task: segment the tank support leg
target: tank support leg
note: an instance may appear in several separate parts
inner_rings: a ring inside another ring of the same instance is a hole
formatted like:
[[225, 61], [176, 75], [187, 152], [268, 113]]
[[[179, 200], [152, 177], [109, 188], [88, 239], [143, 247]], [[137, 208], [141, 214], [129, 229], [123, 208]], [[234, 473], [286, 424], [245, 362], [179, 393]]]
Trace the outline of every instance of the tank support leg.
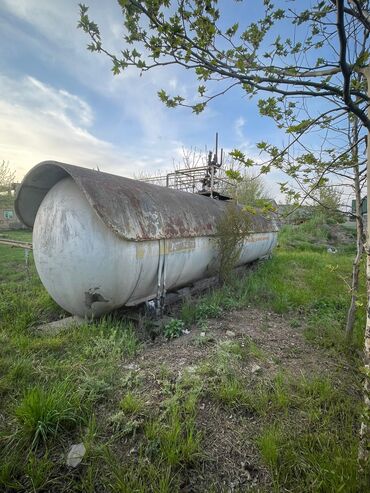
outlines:
[[162, 316], [163, 312], [166, 294], [166, 239], [159, 239], [159, 261], [158, 265], [157, 286], [157, 295], [155, 303], [156, 303], [156, 315], [158, 318]]

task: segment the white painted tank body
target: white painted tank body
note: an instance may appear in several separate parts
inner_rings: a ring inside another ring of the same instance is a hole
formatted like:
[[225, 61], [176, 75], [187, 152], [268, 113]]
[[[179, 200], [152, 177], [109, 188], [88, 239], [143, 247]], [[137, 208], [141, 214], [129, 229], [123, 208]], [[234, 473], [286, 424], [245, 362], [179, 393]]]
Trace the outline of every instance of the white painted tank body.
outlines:
[[[134, 305], [142, 301], [155, 298], [157, 294], [159, 267], [165, 258], [164, 273], [166, 290], [173, 290], [197, 280], [214, 274], [217, 264], [217, 249], [214, 236], [207, 236], [159, 239], [144, 241], [127, 240], [120, 237], [102, 221], [72, 178], [68, 177], [59, 181], [47, 192], [38, 209], [34, 223], [33, 236], [33, 247], [36, 267], [42, 282], [54, 300], [68, 312], [82, 317], [103, 314], [124, 305]], [[238, 264], [244, 264], [269, 254], [276, 243], [276, 231], [253, 234], [245, 241]]]

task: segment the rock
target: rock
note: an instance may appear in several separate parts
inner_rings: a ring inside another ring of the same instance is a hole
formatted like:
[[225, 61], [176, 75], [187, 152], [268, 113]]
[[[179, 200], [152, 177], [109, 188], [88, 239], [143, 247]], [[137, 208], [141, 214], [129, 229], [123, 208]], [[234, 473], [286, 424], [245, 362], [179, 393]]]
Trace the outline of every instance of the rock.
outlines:
[[123, 365], [122, 367], [123, 369], [132, 370], [138, 370], [139, 368], [139, 366], [138, 365], [134, 363], [129, 363], [131, 364]]
[[43, 333], [46, 335], [53, 334], [51, 335], [57, 334], [65, 330], [79, 326], [89, 322], [88, 320], [81, 317], [76, 316], [72, 316], [64, 318], [58, 320], [40, 325], [35, 328], [36, 333]]
[[262, 369], [259, 365], [255, 364], [253, 364], [251, 368], [251, 372], [254, 373], [260, 372]]
[[69, 451], [66, 462], [68, 466], [73, 467], [77, 467], [81, 462], [86, 452], [86, 451], [85, 447], [83, 443], [78, 443], [80, 444], [74, 444]]
[[230, 330], [227, 330], [226, 333], [227, 336], [230, 337], [235, 337], [236, 334], [234, 334], [236, 333]]

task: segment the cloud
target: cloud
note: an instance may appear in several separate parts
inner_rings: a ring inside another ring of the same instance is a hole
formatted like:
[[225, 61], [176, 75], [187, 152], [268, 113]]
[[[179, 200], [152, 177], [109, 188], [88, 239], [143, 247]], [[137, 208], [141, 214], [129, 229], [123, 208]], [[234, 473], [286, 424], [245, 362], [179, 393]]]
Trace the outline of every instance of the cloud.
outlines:
[[22, 92], [26, 89], [26, 98], [32, 96], [35, 98], [39, 111], [56, 119], [62, 120], [64, 123], [73, 127], [72, 120], [84, 126], [90, 126], [93, 122], [93, 113], [91, 107], [82, 99], [62, 89], [55, 89], [32, 77], [27, 76], [23, 85]]
[[[157, 169], [167, 170], [172, 167], [173, 159], [181, 161], [182, 147], [213, 145], [213, 134], [225, 120], [226, 112], [239, 113], [240, 108], [213, 104], [197, 117], [186, 109], [171, 110], [165, 107], [155, 95], [161, 87], [171, 94], [182, 94], [192, 103], [196, 102], [196, 81], [191, 73], [175, 66], [150, 71], [139, 77], [138, 71], [131, 68], [115, 78], [111, 72], [111, 62], [106, 56], [90, 53], [85, 49], [89, 40], [86, 34], [76, 28], [78, 20], [78, 6], [75, 0], [52, 1], [48, 0], [1, 0], [0, 5], [0, 29], [4, 34], [0, 49], [0, 65], [7, 76], [0, 77], [0, 159], [5, 159], [18, 168], [20, 178], [33, 164], [46, 159], [53, 159], [89, 167], [98, 165], [102, 170], [131, 176], [141, 171], [152, 172]], [[91, 19], [98, 22], [105, 46], [117, 54], [123, 46], [123, 21], [118, 3], [89, 0]], [[240, 116], [230, 128], [232, 136], [224, 147], [237, 147], [253, 155], [255, 151], [252, 141], [243, 134], [245, 120]], [[253, 129], [248, 116], [249, 128]]]
[[[89, 167], [99, 166], [100, 170], [121, 174], [132, 175], [142, 169], [151, 169], [154, 156], [150, 152], [143, 156], [125, 150], [107, 141], [97, 138], [89, 129], [94, 119], [92, 108], [81, 98], [64, 90], [52, 87], [32, 77], [27, 76], [20, 80], [0, 76], [0, 157], [17, 169], [19, 179], [34, 165], [43, 160], [57, 160]], [[179, 142], [174, 142], [155, 164], [156, 166], [170, 160], [171, 152], [177, 153]]]
[[[188, 99], [190, 103], [194, 103], [197, 85], [193, 74], [175, 66], [154, 69], [140, 76], [137, 69], [130, 67], [118, 76], [113, 76], [111, 70], [112, 65], [111, 60], [103, 54], [91, 53], [86, 49], [89, 39], [88, 35], [76, 28], [80, 16], [76, 0], [63, 0], [63, 9], [60, 2], [47, 0], [3, 0], [0, 4], [0, 12], [4, 12], [10, 21], [6, 23], [6, 37], [12, 41], [14, 45], [32, 60], [32, 73], [40, 80], [44, 80], [45, 72], [49, 81], [57, 80], [61, 87], [68, 80], [68, 87], [73, 93], [84, 97], [96, 111], [96, 125], [103, 125], [108, 117], [107, 127], [128, 127], [136, 132], [135, 139], [139, 147], [151, 144], [159, 147], [159, 143], [184, 140], [184, 136], [189, 136], [189, 145], [202, 145], [201, 132], [212, 126], [216, 128], [219, 115], [214, 106], [207, 108], [202, 115], [196, 116], [189, 110], [171, 110], [165, 107], [156, 95], [159, 90], [164, 89], [171, 94], [179, 94]], [[108, 3], [95, 0], [89, 0], [89, 14], [99, 25], [104, 45], [111, 52], [119, 54], [123, 47], [123, 19], [117, 2]], [[0, 46], [0, 58], [7, 59], [7, 46]], [[23, 70], [21, 67], [16, 67], [12, 59], [8, 58], [7, 65]], [[95, 103], [96, 98], [100, 100], [99, 109]]]
[[234, 128], [238, 139], [243, 140], [245, 139], [243, 131], [243, 128], [245, 124], [245, 119], [242, 117], [238, 117], [234, 124]]

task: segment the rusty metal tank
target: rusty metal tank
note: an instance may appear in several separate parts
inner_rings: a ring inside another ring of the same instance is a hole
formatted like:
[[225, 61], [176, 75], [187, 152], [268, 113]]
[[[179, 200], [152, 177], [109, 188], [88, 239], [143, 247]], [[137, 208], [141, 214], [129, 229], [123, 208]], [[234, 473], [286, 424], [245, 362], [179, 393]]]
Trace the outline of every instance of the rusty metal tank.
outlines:
[[[122, 306], [131, 306], [152, 299], [200, 279], [214, 274], [218, 263], [218, 255], [215, 238], [217, 223], [226, 209], [225, 202], [202, 196], [166, 188], [123, 177], [53, 161], [46, 161], [34, 167], [25, 177], [18, 191], [15, 204], [17, 214], [24, 224], [33, 228], [33, 245], [35, 264], [42, 283], [55, 301], [71, 314], [86, 317], [102, 315]], [[274, 221], [253, 215], [253, 231], [244, 244], [237, 265], [248, 263], [269, 254], [276, 244], [277, 228]]]

